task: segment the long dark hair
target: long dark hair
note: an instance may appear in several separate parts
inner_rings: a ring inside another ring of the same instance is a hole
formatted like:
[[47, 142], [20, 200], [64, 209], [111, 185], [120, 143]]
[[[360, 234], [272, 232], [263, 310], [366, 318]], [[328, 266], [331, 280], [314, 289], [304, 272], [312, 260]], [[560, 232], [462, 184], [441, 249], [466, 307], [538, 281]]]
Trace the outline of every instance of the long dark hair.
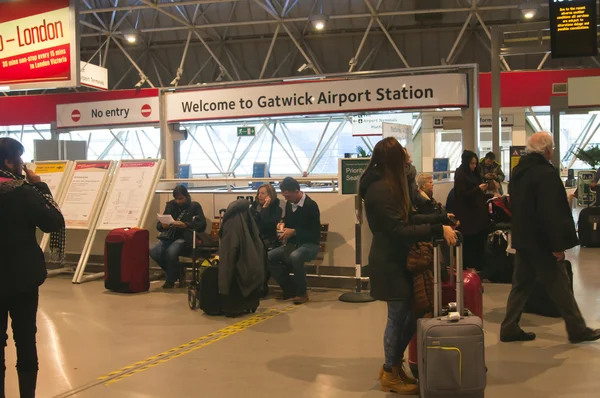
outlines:
[[187, 198], [189, 202], [191, 199], [191, 197], [187, 189], [184, 185], [178, 185], [174, 188], [173, 193], [173, 197], [175, 197], [179, 195], [181, 195]]
[[6, 167], [5, 161], [7, 160], [13, 163], [18, 163], [24, 151], [23, 145], [18, 141], [11, 138], [5, 137], [0, 139], [0, 169], [6, 171], [13, 172]]
[[[411, 205], [407, 177], [405, 171], [405, 167], [407, 156], [405, 150], [396, 138], [389, 137], [378, 142], [374, 149], [369, 164], [360, 179], [361, 184], [367, 174], [376, 170], [382, 175], [383, 180], [391, 191], [394, 202], [398, 204], [398, 210], [403, 220], [408, 221], [411, 209]], [[359, 219], [362, 219], [362, 193], [359, 189]]]

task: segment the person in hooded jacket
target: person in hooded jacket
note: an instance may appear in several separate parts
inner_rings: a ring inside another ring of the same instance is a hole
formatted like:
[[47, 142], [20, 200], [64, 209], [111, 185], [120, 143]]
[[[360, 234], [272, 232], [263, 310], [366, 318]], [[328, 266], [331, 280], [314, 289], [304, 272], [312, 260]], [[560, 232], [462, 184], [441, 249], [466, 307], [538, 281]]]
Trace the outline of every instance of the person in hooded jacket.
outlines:
[[[415, 380], [407, 375], [403, 367], [403, 359], [404, 353], [415, 331], [416, 326], [412, 311], [413, 284], [412, 275], [407, 269], [406, 265], [409, 247], [416, 242], [443, 238], [450, 244], [456, 244], [456, 234], [450, 226], [442, 225], [450, 222], [444, 215], [413, 215], [409, 184], [405, 167], [407, 163], [405, 150], [395, 138], [390, 137], [379, 142], [375, 147], [369, 164], [359, 181], [359, 198], [364, 204], [368, 225], [373, 234], [373, 238], [369, 254], [371, 296], [377, 300], [387, 301], [388, 317], [384, 337], [385, 362], [380, 373], [381, 387], [383, 391], [417, 395], [419, 390]], [[359, 220], [362, 220], [362, 205], [359, 209]]]
[[600, 340], [600, 330], [588, 328], [575, 300], [565, 265], [565, 251], [578, 245], [576, 230], [563, 183], [558, 172], [550, 162], [554, 151], [554, 142], [550, 133], [539, 132], [529, 138], [527, 144], [527, 153], [513, 170], [509, 187], [511, 198], [512, 224], [512, 246], [516, 251], [516, 257], [512, 288], [508, 298], [505, 318], [501, 324], [500, 337], [502, 342], [525, 341], [535, 340], [536, 335], [522, 330], [519, 325], [521, 315], [532, 292], [537, 278], [542, 282], [565, 322], [569, 341], [575, 343]]
[[276, 191], [271, 184], [265, 184], [260, 186], [257, 192], [256, 198], [251, 207], [254, 212], [257, 223], [262, 237], [265, 243], [268, 248], [273, 248], [278, 244], [277, 227], [282, 218], [283, 211], [280, 205], [280, 201], [277, 197]]
[[455, 173], [454, 192], [455, 196], [453, 206], [454, 213], [460, 222], [459, 229], [463, 235], [464, 240], [463, 249], [463, 267], [480, 271], [484, 269], [485, 246], [488, 233], [491, 228], [491, 223], [488, 214], [486, 190], [488, 190], [488, 184], [483, 181], [479, 169], [479, 161], [477, 156], [473, 151], [465, 150], [462, 155], [462, 163]]
[[47, 186], [39, 177], [25, 167], [21, 158], [25, 148], [17, 141], [10, 138], [0, 138], [0, 210], [4, 227], [0, 229], [0, 250], [2, 257], [0, 264], [0, 349], [2, 372], [0, 379], [0, 398], [5, 396], [5, 349], [7, 342], [8, 317], [12, 318], [12, 327], [17, 353], [17, 368], [20, 393], [20, 398], [31, 398], [35, 397], [38, 368], [38, 359], [36, 343], [36, 318], [39, 296], [39, 286], [43, 284], [47, 276], [44, 255], [36, 239], [36, 228], [40, 228], [43, 232], [52, 233], [50, 245], [51, 254], [57, 255], [59, 260], [64, 260], [64, 219]]
[[204, 232], [207, 226], [207, 222], [201, 205], [197, 202], [191, 200], [191, 197], [186, 187], [182, 185], [177, 185], [173, 191], [173, 200], [167, 203], [163, 215], [171, 215], [174, 220], [174, 224], [168, 225], [157, 222], [157, 230], [161, 233], [158, 237], [159, 241], [150, 250], [150, 257], [162, 268], [166, 275], [166, 280], [162, 287], [165, 289], [170, 289], [174, 287], [176, 281], [179, 280], [179, 286], [183, 288], [186, 284], [186, 279], [185, 268], [180, 265], [179, 260], [180, 255], [193, 246], [193, 229], [198, 233]]

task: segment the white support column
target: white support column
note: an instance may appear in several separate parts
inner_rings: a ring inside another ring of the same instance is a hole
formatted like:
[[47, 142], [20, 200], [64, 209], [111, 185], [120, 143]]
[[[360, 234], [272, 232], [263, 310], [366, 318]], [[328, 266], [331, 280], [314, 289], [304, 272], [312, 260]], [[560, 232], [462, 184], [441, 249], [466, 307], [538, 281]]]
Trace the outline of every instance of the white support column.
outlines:
[[160, 113], [160, 148], [161, 158], [165, 160], [165, 178], [171, 179], [175, 177], [176, 173], [174, 165], [175, 153], [174, 154], [175, 149], [167, 121], [166, 112], [166, 94], [162, 90], [159, 95]]

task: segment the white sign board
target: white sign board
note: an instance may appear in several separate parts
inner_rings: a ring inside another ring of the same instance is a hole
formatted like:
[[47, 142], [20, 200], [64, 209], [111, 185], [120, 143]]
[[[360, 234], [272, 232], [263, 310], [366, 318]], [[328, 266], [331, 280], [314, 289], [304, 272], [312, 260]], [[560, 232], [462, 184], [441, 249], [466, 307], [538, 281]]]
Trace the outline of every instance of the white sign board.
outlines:
[[65, 175], [65, 171], [67, 167], [67, 162], [63, 161], [62, 162], [40, 163], [34, 164], [30, 166], [32, 171], [39, 175], [43, 182], [47, 184], [53, 196], [56, 198], [58, 194], [59, 188]]
[[359, 115], [352, 116], [352, 136], [382, 136], [382, 123], [384, 122], [396, 124], [412, 123], [412, 113], [406, 113], [402, 114], [381, 114]]
[[82, 85], [93, 88], [101, 90], [108, 90], [108, 69], [89, 63], [81, 61], [80, 76], [80, 80]]
[[[514, 115], [508, 115], [504, 116], [501, 116], [501, 125], [504, 126], [514, 126]], [[481, 116], [480, 119], [480, 127], [492, 127], [492, 124], [493, 120], [491, 116]]]
[[600, 76], [593, 76], [595, 77], [590, 77], [568, 78], [568, 107], [595, 107], [600, 106]]
[[75, 171], [67, 192], [66, 197], [61, 209], [65, 220], [66, 226], [71, 229], [88, 229], [90, 226], [91, 217], [98, 198], [98, 195], [110, 168], [110, 161], [99, 161], [92, 163], [78, 163], [75, 167]]
[[410, 154], [412, 147], [413, 130], [411, 125], [393, 124], [384, 122], [382, 125], [382, 133], [384, 138], [393, 137], [397, 139], [403, 147], [407, 148]]
[[135, 125], [157, 123], [159, 122], [159, 101], [157, 97], [150, 97], [146, 98], [142, 98], [119, 100], [57, 105], [57, 128], [76, 128], [119, 125]]
[[113, 183], [111, 191], [105, 205], [105, 211], [97, 229], [106, 230], [111, 230], [117, 228], [133, 227], [138, 226], [146, 206], [148, 197], [154, 188], [156, 176], [159, 166], [159, 161], [141, 161], [137, 162], [121, 162], [120, 166], [113, 179]]
[[353, 79], [327, 80], [287, 83], [257, 86], [180, 92], [168, 94], [166, 98], [167, 110], [168, 122], [219, 119], [260, 117], [280, 115], [337, 113], [350, 112], [438, 108], [459, 108], [468, 106], [467, 78], [465, 74], [456, 73], [435, 75]]

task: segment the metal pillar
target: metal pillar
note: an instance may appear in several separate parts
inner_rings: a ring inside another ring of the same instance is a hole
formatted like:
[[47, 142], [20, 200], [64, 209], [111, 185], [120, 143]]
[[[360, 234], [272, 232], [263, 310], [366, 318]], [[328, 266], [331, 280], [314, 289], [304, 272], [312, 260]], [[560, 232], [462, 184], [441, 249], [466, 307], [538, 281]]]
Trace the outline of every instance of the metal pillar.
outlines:
[[469, 101], [468, 107], [462, 110], [462, 117], [464, 121], [462, 133], [462, 141], [463, 149], [471, 149], [478, 154], [479, 142], [479, 81], [478, 77], [479, 73], [479, 67], [475, 64], [473, 68], [467, 71], [468, 79]]
[[555, 168], [556, 168], [560, 171], [562, 168], [561, 159], [560, 152], [561, 154], [560, 135], [560, 115], [568, 109], [568, 96], [555, 96], [551, 98], [551, 131], [553, 135], [554, 139], [554, 145], [555, 147], [552, 162]]
[[161, 158], [166, 160], [165, 175], [166, 178], [175, 178], [176, 173], [173, 160], [178, 158], [179, 154], [175, 152], [174, 142], [170, 133], [166, 115], [166, 94], [162, 90], [159, 95], [160, 117], [160, 150]]
[[492, 27], [491, 32], [491, 62], [492, 84], [491, 88], [492, 102], [492, 152], [498, 156], [500, 156], [501, 124], [500, 114], [501, 110], [501, 64], [500, 55], [503, 33], [498, 27]]

